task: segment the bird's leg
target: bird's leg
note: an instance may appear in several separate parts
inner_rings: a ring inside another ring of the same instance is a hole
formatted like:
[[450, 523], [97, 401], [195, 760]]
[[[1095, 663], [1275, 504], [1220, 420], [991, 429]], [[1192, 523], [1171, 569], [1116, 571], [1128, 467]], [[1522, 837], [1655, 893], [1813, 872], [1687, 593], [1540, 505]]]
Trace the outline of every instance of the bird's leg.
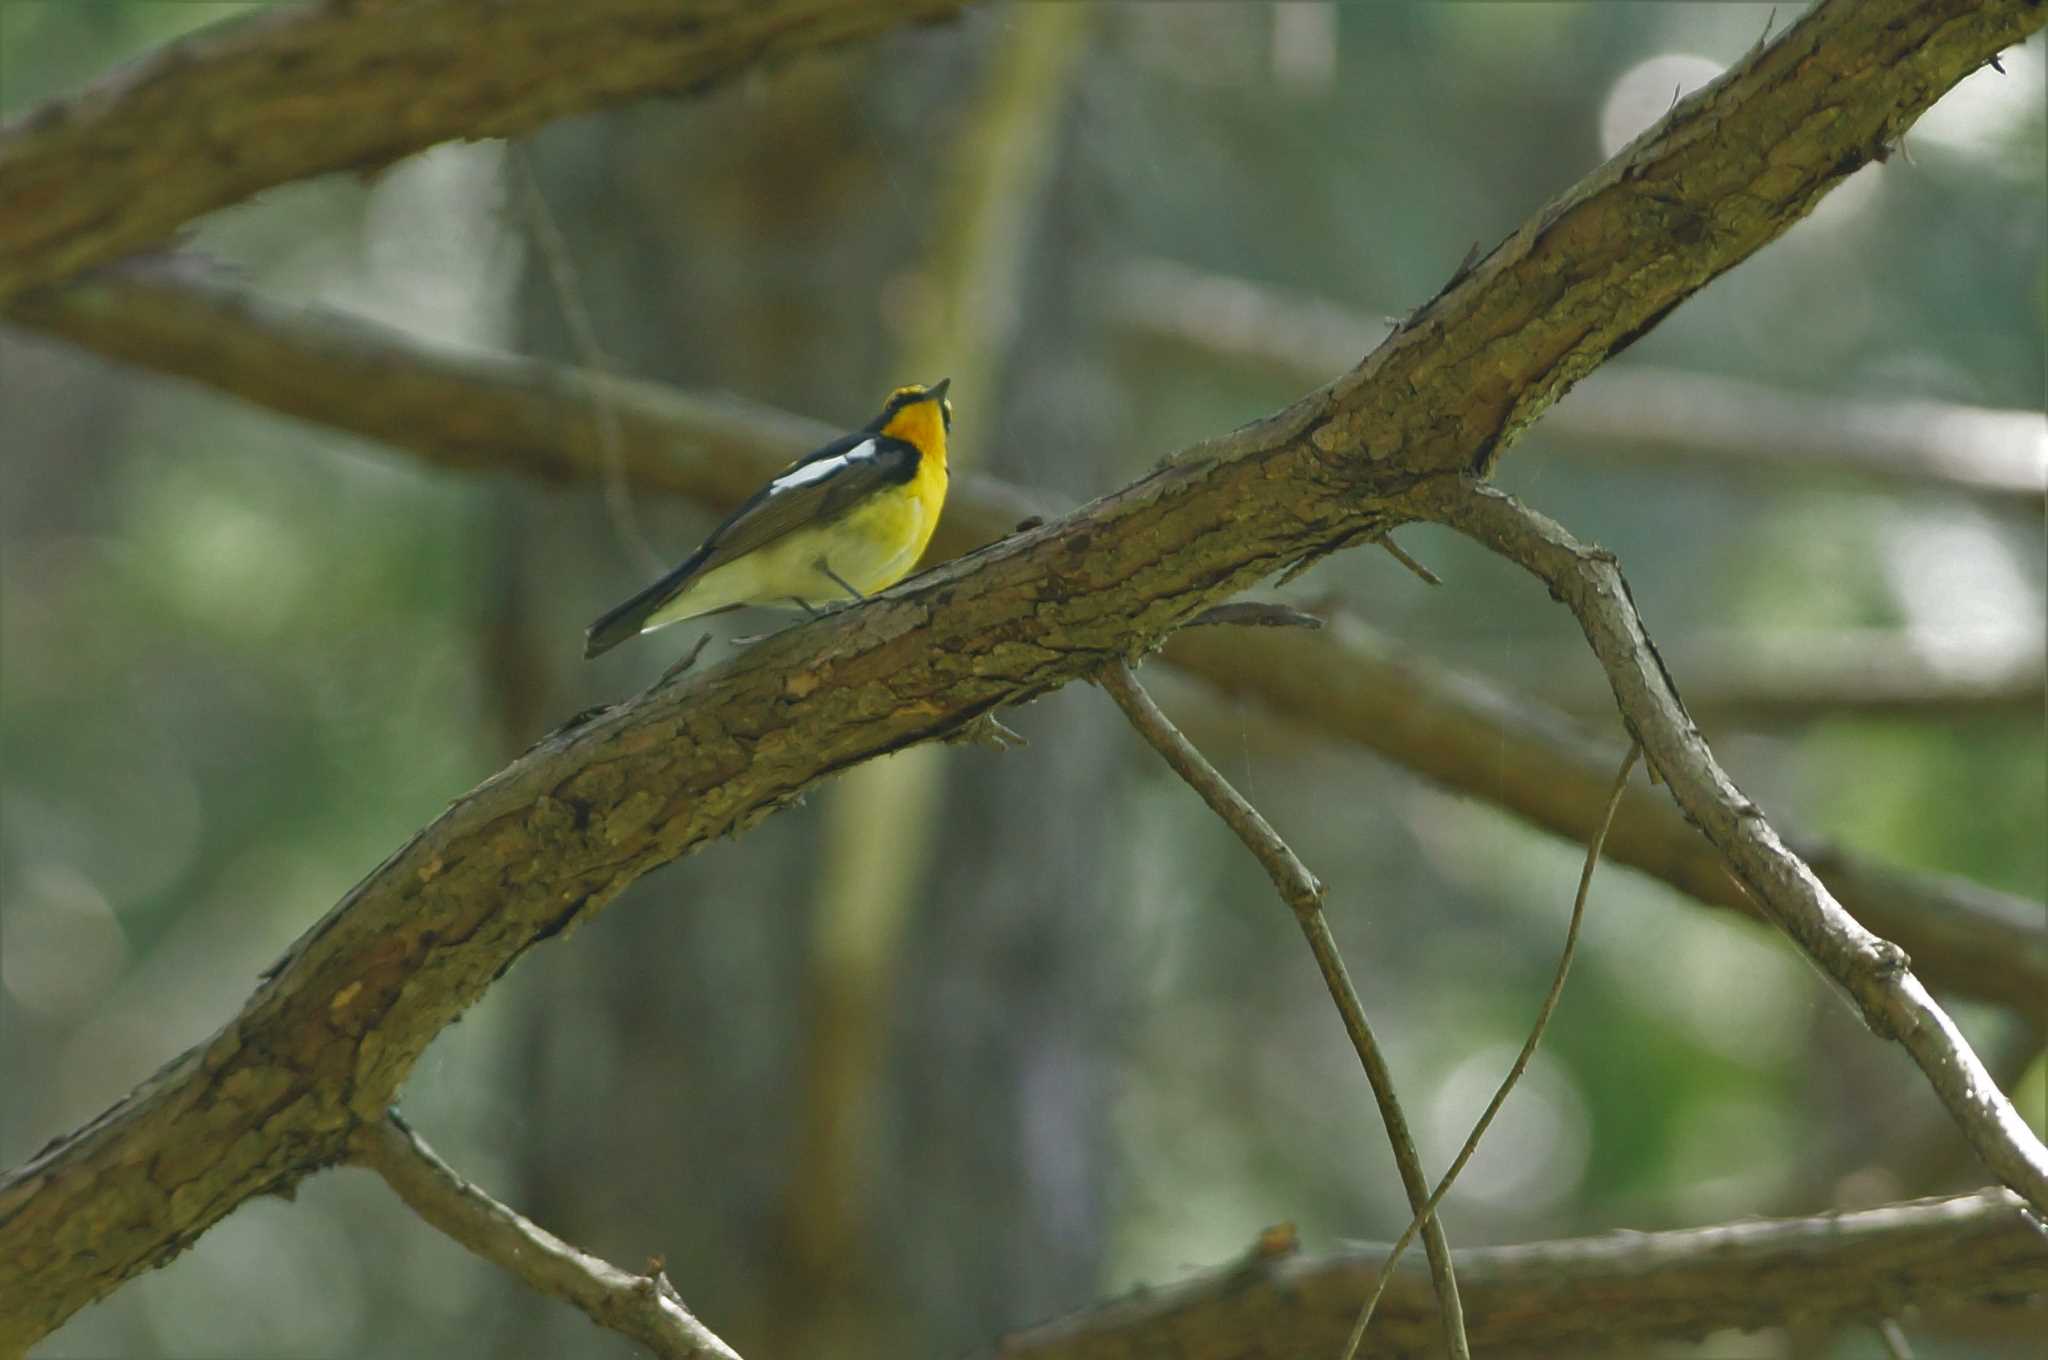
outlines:
[[690, 670], [694, 665], [713, 637], [709, 632], [701, 635], [695, 645], [681, 658], [664, 672], [653, 688], [658, 688]]
[[807, 616], [814, 619], [821, 616], [822, 611], [813, 607], [806, 601], [798, 597], [790, 596], [791, 602], [804, 611]]
[[854, 602], [863, 602], [868, 597], [833, 570], [827, 561], [821, 557], [815, 564], [818, 569], [835, 583], [845, 590]]

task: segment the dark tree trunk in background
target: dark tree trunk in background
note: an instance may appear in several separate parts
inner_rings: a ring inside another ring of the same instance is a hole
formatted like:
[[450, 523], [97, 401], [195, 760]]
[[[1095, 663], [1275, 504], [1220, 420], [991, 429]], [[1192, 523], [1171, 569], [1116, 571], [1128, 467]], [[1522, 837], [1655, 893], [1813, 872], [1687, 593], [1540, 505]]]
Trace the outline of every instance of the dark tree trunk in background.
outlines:
[[[824, 808], [840, 788], [751, 832], [744, 855], [717, 848], [655, 876], [570, 949], [539, 952], [509, 981], [526, 1010], [521, 1054], [531, 1098], [518, 1180], [504, 1195], [581, 1246], [625, 1264], [662, 1252], [693, 1307], [744, 1353], [801, 1337], [829, 1337], [841, 1357], [898, 1347], [942, 1355], [1095, 1296], [1107, 1202], [1109, 1093], [1118, 1033], [1116, 863], [1101, 819], [1065, 811], [1103, 806], [1128, 754], [1105, 703], [1077, 691], [1018, 718], [1034, 745], [1004, 758], [975, 748], [946, 753], [939, 824], [879, 1027], [889, 1044], [868, 1107], [870, 1178], [851, 1187], [859, 1255], [824, 1302], [790, 1244], [805, 1063], [806, 976]], [[538, 139], [533, 162], [578, 274], [583, 303], [616, 370], [743, 394], [851, 426], [894, 383], [945, 375], [899, 373], [891, 355], [915, 344], [884, 321], [937, 225], [926, 210], [943, 186], [945, 130], [975, 91], [975, 68], [896, 59], [886, 88], [864, 78], [873, 60], [811, 60], [770, 77], [771, 91], [728, 90], [678, 112], [660, 107], [563, 126]], [[1087, 235], [1058, 176], [1031, 246], [1017, 352], [1041, 356], [1027, 369], [1000, 368], [999, 395], [955, 392], [989, 473], [1080, 499], [1103, 489], [1104, 430], [1062, 397], [1100, 372], [1073, 303]], [[577, 512], [527, 524], [544, 591], [583, 590], [590, 614], [636, 583], [632, 550], [595, 492]], [[687, 623], [636, 644], [641, 658], [585, 667], [572, 637], [555, 639], [556, 709], [618, 699], [692, 645], [701, 628]], [[559, 1305], [535, 1297], [502, 1314], [495, 1340], [508, 1355], [615, 1347]], [[522, 307], [525, 349], [578, 362], [542, 258], [530, 255]], [[657, 551], [680, 557], [710, 525], [699, 513], [643, 500], [634, 507]], [[738, 632], [784, 626], [779, 616], [747, 615]], [[1027, 879], [1002, 868], [1022, 855], [1040, 867]], [[912, 33], [889, 42], [911, 52], [936, 38]]]
[[[1113, 1205], [1111, 1120], [1128, 1023], [1131, 917], [1123, 888], [1131, 874], [1114, 819], [1099, 814], [1123, 806], [1132, 749], [1117, 710], [1091, 687], [1075, 687], [1006, 717], [1032, 744], [1004, 755], [969, 748], [951, 757], [931, 884], [917, 904], [893, 1077], [891, 1160], [881, 1242], [905, 1257], [904, 1318], [920, 1321], [924, 1354], [953, 1354], [988, 1341], [999, 1332], [1065, 1310], [1095, 1292]], [[1026, 269], [1021, 327], [1011, 351], [1028, 359], [1003, 368], [1003, 407], [984, 448], [987, 473], [1079, 502], [1104, 490], [1114, 478], [1117, 399], [1106, 383], [1101, 331], [1084, 325], [1082, 284], [1097, 263], [1079, 157], [1061, 153]]]

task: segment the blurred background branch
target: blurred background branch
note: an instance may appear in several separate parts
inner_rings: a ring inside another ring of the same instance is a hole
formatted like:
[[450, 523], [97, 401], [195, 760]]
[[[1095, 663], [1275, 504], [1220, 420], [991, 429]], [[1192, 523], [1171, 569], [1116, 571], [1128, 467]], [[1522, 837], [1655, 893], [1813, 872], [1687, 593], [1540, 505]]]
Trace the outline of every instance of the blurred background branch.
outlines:
[[[516, 473], [552, 481], [601, 482], [607, 465], [597, 407], [601, 400], [616, 420], [625, 475], [636, 490], [690, 496], [723, 513], [735, 506], [791, 459], [837, 435], [836, 427], [729, 394], [686, 391], [669, 384], [596, 373], [580, 366], [431, 344], [329, 307], [287, 305], [267, 300], [205, 260], [187, 255], [148, 258], [112, 265], [78, 282], [21, 299], [6, 313], [10, 319], [147, 369], [189, 379], [272, 410], [369, 437], [455, 470]], [[1049, 498], [968, 476], [957, 476], [932, 551], [949, 558], [1002, 536], [1025, 516], [1050, 512]]]
[[[1972, 494], [2038, 514], [2048, 493], [2048, 426], [2039, 410], [2004, 410], [1866, 394], [1826, 399], [1750, 381], [1630, 363], [1611, 364], [1579, 385], [1544, 418], [1545, 442], [1563, 456], [1596, 456], [1632, 463], [1675, 461], [1756, 478], [1766, 490], [1788, 476], [1844, 476], [1916, 489]], [[1104, 275], [1099, 295], [1107, 321], [1138, 341], [1192, 351], [1254, 369], [1272, 370], [1291, 383], [1321, 383], [1375, 349], [1401, 318], [1377, 320], [1332, 301], [1152, 258], [1121, 260]]]
[[[1637, 1353], [1647, 1346], [1810, 1319], [1822, 1325], [1870, 1322], [1909, 1309], [1944, 1320], [1976, 1314], [2015, 1332], [2030, 1326], [2032, 1312], [2021, 1301], [2048, 1288], [2048, 1254], [2017, 1197], [2001, 1189], [1889, 1206], [1855, 1213], [1458, 1251], [1457, 1262], [1474, 1349], [1489, 1356]], [[1006, 1337], [993, 1353], [1005, 1360], [1110, 1360], [1165, 1353], [1197, 1360], [1266, 1360], [1337, 1352], [1384, 1246], [1362, 1243], [1329, 1256], [1257, 1256]], [[1395, 1274], [1361, 1355], [1392, 1356], [1426, 1352], [1435, 1340], [1435, 1305], [1425, 1270], [1415, 1263]]]
[[773, 0], [740, 6], [667, 0], [599, 0], [567, 8], [542, 0], [434, 0], [430, 4], [284, 6], [253, 12], [184, 37], [80, 93], [14, 117], [0, 132], [0, 175], [10, 186], [10, 209], [0, 220], [0, 302], [104, 261], [158, 244], [193, 217], [283, 183], [330, 171], [366, 173], [448, 139], [507, 136], [573, 113], [650, 95], [697, 90], [778, 57], [870, 35], [907, 21], [957, 12], [957, 0], [895, 0], [881, 5], [823, 0]]
[[[1683, 676], [1687, 710], [1710, 727], [1781, 728], [1832, 716], [1964, 722], [1989, 718], [2032, 720], [2048, 705], [2048, 655], [2041, 632], [2018, 627], [1977, 632], [1882, 628], [1801, 631], [1776, 637], [1744, 632], [1697, 632], [1675, 643], [1666, 656], [1674, 674]], [[1553, 683], [1537, 696], [1581, 715], [1605, 709], [1607, 697]]]

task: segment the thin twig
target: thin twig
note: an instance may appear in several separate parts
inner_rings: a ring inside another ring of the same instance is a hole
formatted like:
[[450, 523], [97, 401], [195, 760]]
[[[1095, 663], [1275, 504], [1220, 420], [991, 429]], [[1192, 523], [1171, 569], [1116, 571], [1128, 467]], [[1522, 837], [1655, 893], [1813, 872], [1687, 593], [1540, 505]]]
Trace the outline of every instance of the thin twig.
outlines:
[[[1301, 927], [1372, 1086], [1411, 1208], [1420, 1214], [1428, 1200], [1428, 1183], [1397, 1097], [1390, 1072], [1346, 970], [1322, 910], [1323, 887], [1265, 819], [1224, 778], [1178, 730], [1145, 692], [1126, 662], [1119, 658], [1101, 672], [1098, 680], [1144, 738], [1232, 830], [1259, 861]], [[1430, 1214], [1422, 1230], [1448, 1349], [1455, 1360], [1466, 1360], [1470, 1353], [1448, 1244], [1437, 1216]]]
[[654, 549], [639, 522], [628, 483], [620, 421], [606, 386], [611, 367], [584, 302], [573, 256], [552, 213], [524, 143], [510, 143], [509, 154], [522, 189], [522, 197], [536, 247], [545, 264], [556, 295], [559, 311], [582, 366], [596, 379], [588, 388], [602, 453], [604, 502], [616, 532], [648, 573], [664, 569], [668, 562]]
[[1681, 808], [1721, 853], [1730, 872], [1817, 968], [1848, 994], [1873, 1032], [1903, 1044], [1984, 1164], [2041, 1214], [2048, 1214], [2048, 1150], [2006, 1098], [1956, 1025], [1915, 976], [1903, 949], [1873, 934], [1847, 912], [1803, 860], [1787, 848], [1757, 805], [1743, 794], [1719, 764], [1687, 712], [1645, 628], [1613, 555], [1581, 544], [1561, 526], [1488, 486], [1444, 479], [1418, 489], [1411, 507], [1417, 515], [1449, 524], [1531, 571], [1572, 610], [1609, 677], [1622, 717]]
[[350, 1143], [354, 1161], [382, 1176], [403, 1201], [422, 1218], [481, 1257], [514, 1274], [535, 1289], [575, 1305], [600, 1326], [629, 1337], [664, 1360], [739, 1360], [738, 1355], [691, 1314], [657, 1263], [646, 1276], [636, 1276], [578, 1250], [468, 1183], [434, 1152], [393, 1109], [383, 1120], [359, 1128]]
[[1378, 1270], [1343, 1353], [1343, 1360], [1354, 1360], [1380, 1298], [1401, 1255], [1436, 1208], [1469, 1161], [1508, 1096], [1527, 1069], [1559, 1001], [1577, 947], [1589, 888], [1628, 779], [1640, 755], [1640, 746], [1632, 741], [1616, 776], [1600, 823], [1590, 842], [1555, 974], [1526, 1040], [1513, 1064], [1426, 1204], [1392, 1246]]
[[1441, 586], [1443, 582], [1440, 576], [1409, 554], [1396, 543], [1390, 535], [1383, 535], [1375, 540], [1377, 544], [1412, 573], [1431, 586]]

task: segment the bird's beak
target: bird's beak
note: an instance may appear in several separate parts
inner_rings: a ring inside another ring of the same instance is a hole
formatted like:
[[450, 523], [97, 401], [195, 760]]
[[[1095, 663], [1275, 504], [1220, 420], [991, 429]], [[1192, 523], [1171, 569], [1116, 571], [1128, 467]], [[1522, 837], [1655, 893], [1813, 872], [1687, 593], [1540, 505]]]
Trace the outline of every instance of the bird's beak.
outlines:
[[950, 378], [946, 378], [931, 386], [927, 390], [927, 398], [934, 400], [944, 400], [950, 384]]

